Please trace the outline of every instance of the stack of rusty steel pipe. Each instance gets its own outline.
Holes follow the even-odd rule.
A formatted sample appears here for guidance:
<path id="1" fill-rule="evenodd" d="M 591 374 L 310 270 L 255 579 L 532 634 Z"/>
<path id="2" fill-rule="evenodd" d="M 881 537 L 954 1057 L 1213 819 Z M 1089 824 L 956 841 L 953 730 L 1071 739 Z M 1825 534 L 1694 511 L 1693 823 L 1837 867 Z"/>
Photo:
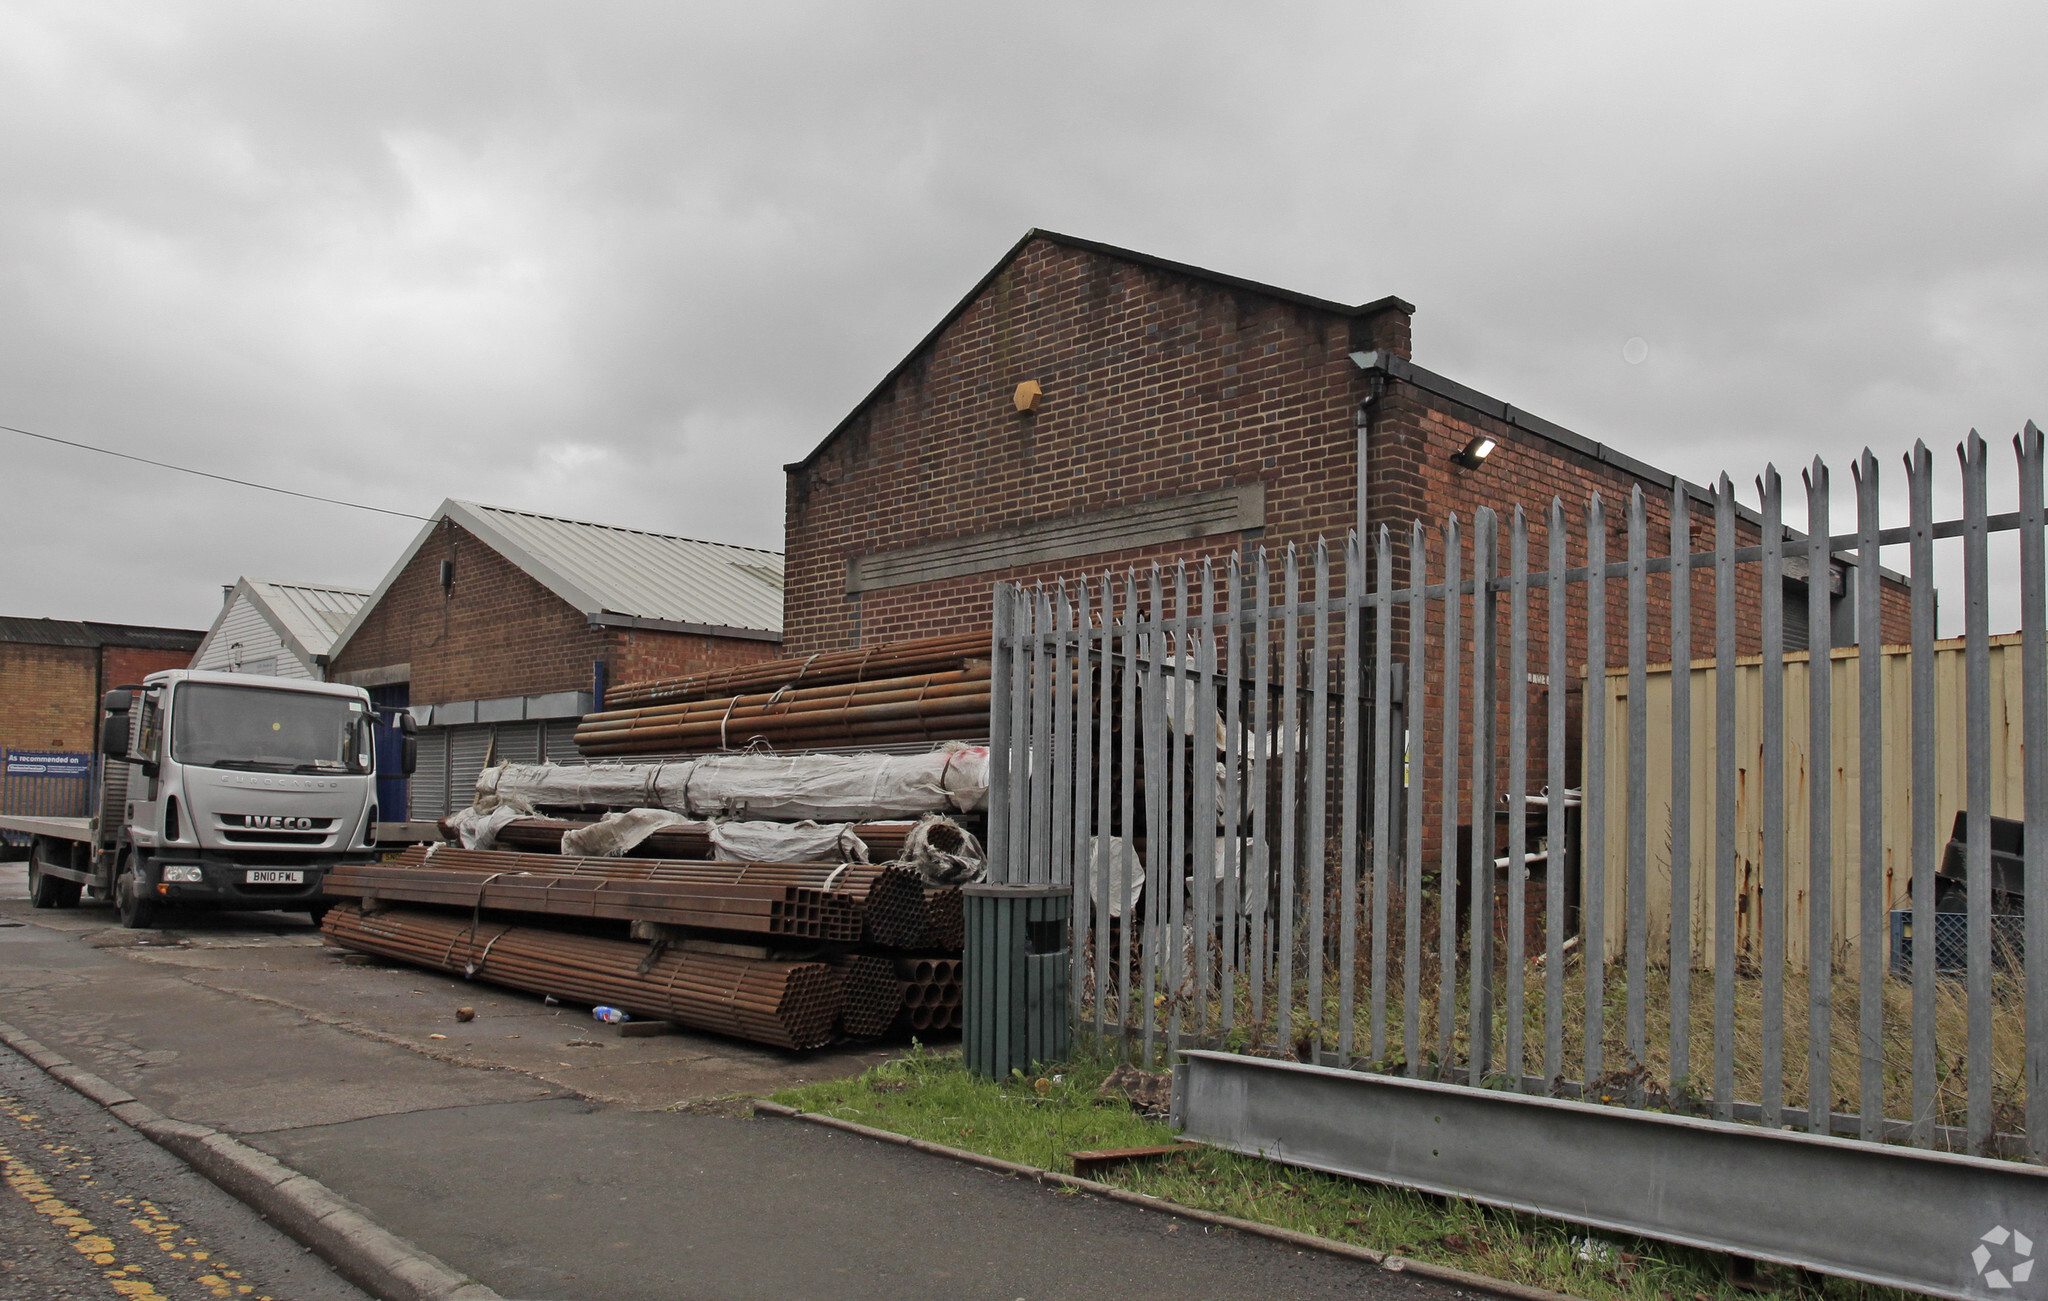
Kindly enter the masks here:
<path id="1" fill-rule="evenodd" d="M 580 752 L 589 757 L 708 753 L 746 749 L 764 742 L 778 749 L 856 743 L 879 745 L 986 737 L 990 724 L 991 671 L 985 660 L 963 668 L 818 686 L 781 685 L 765 692 L 621 708 L 611 699 L 609 709 L 584 716 L 573 737 Z"/>
<path id="2" fill-rule="evenodd" d="M 960 889 L 956 886 L 927 887 L 925 891 L 925 935 L 921 947 L 958 952 L 964 948 L 965 934 L 964 906 Z"/>
<path id="3" fill-rule="evenodd" d="M 901 1009 L 897 1014 L 898 1028 L 912 1030 L 939 1030 L 960 1029 L 963 992 L 960 960 L 948 957 L 896 958 L 895 972 L 902 987 Z"/>
<path id="4" fill-rule="evenodd" d="M 787 1048 L 816 1047 L 833 1037 L 870 1038 L 898 1029 L 936 1032 L 954 1028 L 943 989 L 924 990 L 936 962 L 944 967 L 936 982 L 957 981 L 957 949 L 899 969 L 898 955 L 944 945 L 949 916 L 957 930 L 958 887 L 927 888 L 915 871 L 901 864 L 770 863 L 590 857 L 417 845 L 389 862 L 338 866 L 328 875 L 327 891 L 355 902 L 331 909 L 322 928 L 337 945 L 560 997 L 609 1004 L 629 1012 Z M 714 968 L 738 1002 L 709 1001 L 701 974 Z M 792 974 L 814 968 L 829 972 L 830 980 Z"/>
<path id="5" fill-rule="evenodd" d="M 879 1037 L 890 1030 L 903 1005 L 907 983 L 898 978 L 895 961 L 885 956 L 863 953 L 842 954 L 832 960 L 845 977 L 845 997 L 840 1026 L 848 1037 L 860 1039 Z"/>
<path id="6" fill-rule="evenodd" d="M 627 709 L 772 691 L 786 687 L 793 689 L 935 673 L 966 668 L 971 661 L 988 659 L 991 644 L 989 632 L 984 631 L 829 652 L 708 673 L 616 684 L 606 692 L 605 704 L 612 709 Z"/>
<path id="7" fill-rule="evenodd" d="M 359 905 L 334 906 L 323 920 L 323 932 L 340 946 L 562 999 L 619 1007 L 629 1013 L 797 1051 L 829 1044 L 844 1004 L 846 976 L 828 963 L 750 958 L 574 934 L 443 913 L 393 909 L 367 915 Z"/>

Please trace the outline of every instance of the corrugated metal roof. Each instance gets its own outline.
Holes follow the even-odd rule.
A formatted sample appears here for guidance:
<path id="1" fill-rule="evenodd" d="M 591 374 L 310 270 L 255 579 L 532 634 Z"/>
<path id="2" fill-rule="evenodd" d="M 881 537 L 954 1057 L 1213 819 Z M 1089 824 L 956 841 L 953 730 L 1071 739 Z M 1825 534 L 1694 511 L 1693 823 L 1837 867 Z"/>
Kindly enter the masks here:
<path id="1" fill-rule="evenodd" d="M 451 500 L 441 509 L 587 615 L 605 614 L 670 623 L 780 633 L 782 620 L 783 556 L 779 553 Z"/>
<path id="2" fill-rule="evenodd" d="M 29 617 L 0 617 L 0 641 L 17 643 L 94 648 L 100 645 L 100 640 L 83 622 Z"/>
<path id="3" fill-rule="evenodd" d="M 0 617 L 0 641 L 93 648 L 107 646 L 192 651 L 206 635 L 202 631 L 81 621 L 25 617 Z"/>
<path id="4" fill-rule="evenodd" d="M 324 656 L 330 652 L 336 637 L 370 596 L 368 590 L 334 586 L 285 583 L 252 578 L 244 578 L 251 592 L 308 654 Z"/>

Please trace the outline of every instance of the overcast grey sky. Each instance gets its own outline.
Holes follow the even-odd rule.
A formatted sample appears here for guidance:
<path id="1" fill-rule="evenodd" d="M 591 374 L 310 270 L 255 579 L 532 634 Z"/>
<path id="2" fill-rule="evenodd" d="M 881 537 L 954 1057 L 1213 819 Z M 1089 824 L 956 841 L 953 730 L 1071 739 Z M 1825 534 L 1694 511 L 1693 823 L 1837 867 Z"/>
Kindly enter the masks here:
<path id="1" fill-rule="evenodd" d="M 1773 457 L 1789 477 L 1816 452 L 1835 463 L 1837 521 L 1850 509 L 1848 462 L 1866 442 L 1884 457 L 1886 497 L 1904 500 L 1898 455 L 1925 437 L 1954 504 L 1954 442 L 1975 425 L 2009 472 L 2011 433 L 2048 413 L 2046 8 L 2038 5 L 911 5 L 41 3 L 3 0 L 0 20 L 0 423 L 424 515 L 445 495 L 765 547 L 781 545 L 783 463 L 810 448 L 1029 226 L 1043 226 L 1350 302 L 1396 293 L 1414 302 L 1417 362 L 1704 483 L 1725 468 L 1744 485 Z M 206 627 L 236 575 L 374 585 L 418 525 L 157 472 L 0 433 L 5 545 L 0 612 Z"/>

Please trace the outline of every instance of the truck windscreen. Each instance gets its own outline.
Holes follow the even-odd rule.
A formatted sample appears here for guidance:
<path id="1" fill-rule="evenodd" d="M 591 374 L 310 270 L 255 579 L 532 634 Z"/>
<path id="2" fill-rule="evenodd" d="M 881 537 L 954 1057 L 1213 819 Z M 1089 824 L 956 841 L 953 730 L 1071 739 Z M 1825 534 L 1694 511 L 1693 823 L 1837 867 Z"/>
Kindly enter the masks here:
<path id="1" fill-rule="evenodd" d="M 210 683 L 179 683 L 172 718 L 172 758 L 186 765 L 278 771 L 354 772 L 367 767 L 368 722 L 361 703 L 341 696 Z"/>

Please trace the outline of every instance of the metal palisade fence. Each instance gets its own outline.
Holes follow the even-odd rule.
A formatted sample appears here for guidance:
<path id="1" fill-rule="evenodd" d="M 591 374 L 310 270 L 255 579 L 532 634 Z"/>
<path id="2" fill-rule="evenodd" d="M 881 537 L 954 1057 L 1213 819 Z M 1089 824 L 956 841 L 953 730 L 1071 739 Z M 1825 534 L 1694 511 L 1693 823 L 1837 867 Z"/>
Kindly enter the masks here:
<path id="1" fill-rule="evenodd" d="M 1989 451 L 1974 432 L 1961 448 L 1962 518 L 1934 519 L 1935 460 L 1923 444 L 1906 459 L 1907 523 L 1880 522 L 1879 462 L 1866 451 L 1854 468 L 1856 530 L 1830 535 L 1827 468 L 1816 460 L 1806 475 L 1808 533 L 1787 530 L 1777 472 L 1758 480 L 1761 511 L 1738 509 L 1731 481 L 1620 502 L 1551 503 L 1541 519 L 1487 511 L 1274 554 L 1261 547 L 1196 562 L 995 588 L 991 879 L 1071 885 L 1076 1034 L 1143 1061 L 1195 1045 L 1479 1086 L 1984 1154 L 2048 1158 L 2048 964 L 2026 960 L 2048 950 L 2048 593 L 2041 432 L 2031 424 L 2015 441 L 2018 510 L 1988 513 Z M 1936 642 L 1934 556 L 1950 540 L 1962 548 L 1963 637 Z M 1992 542 L 2017 537 L 2018 634 L 1991 636 Z M 1881 548 L 1905 548 L 1904 573 L 1881 567 Z"/>

